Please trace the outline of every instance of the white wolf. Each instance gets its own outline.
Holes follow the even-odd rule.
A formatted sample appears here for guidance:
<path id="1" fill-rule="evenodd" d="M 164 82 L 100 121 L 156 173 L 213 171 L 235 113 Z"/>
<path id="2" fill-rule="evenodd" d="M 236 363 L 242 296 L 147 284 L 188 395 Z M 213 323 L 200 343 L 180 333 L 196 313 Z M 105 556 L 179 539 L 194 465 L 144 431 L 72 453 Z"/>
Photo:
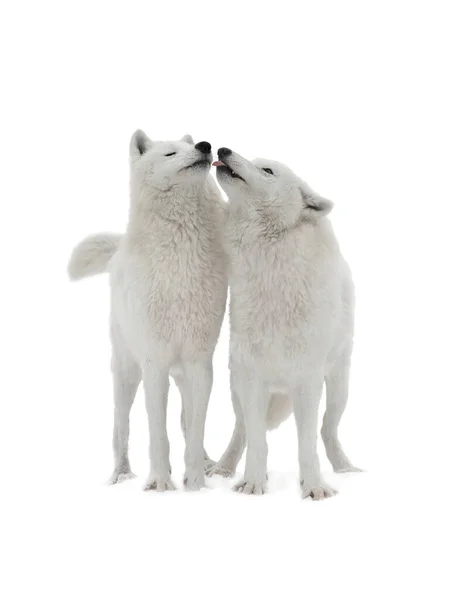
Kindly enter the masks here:
<path id="1" fill-rule="evenodd" d="M 318 408 L 325 380 L 327 391 L 327 407 L 321 431 L 328 457 L 335 471 L 357 471 L 343 451 L 337 436 L 339 422 L 347 403 L 349 371 L 353 337 L 354 292 L 350 271 L 342 256 L 330 223 L 326 216 L 332 208 L 332 203 L 316 194 L 287 167 L 277 162 L 259 159 L 251 162 L 225 147 L 218 150 L 217 179 L 229 198 L 229 214 L 226 232 L 226 245 L 229 253 L 230 317 L 230 361 L 232 398 L 236 415 L 236 426 L 229 446 L 220 461 L 210 469 L 209 474 L 233 475 L 247 441 L 248 445 L 244 478 L 234 489 L 247 494 L 260 494 L 266 491 L 267 449 L 266 430 L 276 427 L 294 411 L 298 432 L 299 456 L 303 495 L 318 500 L 337 493 L 321 477 L 317 448 Z"/>
<path id="2" fill-rule="evenodd" d="M 212 385 L 212 358 L 224 315 L 227 292 L 226 264 L 223 243 L 224 221 L 227 206 L 209 173 L 211 162 L 211 146 L 207 141 L 194 145 L 190 135 L 177 142 L 153 142 L 140 130 L 132 136 L 130 145 L 131 197 L 128 226 L 125 235 L 101 234 L 87 238 L 74 249 L 68 268 L 71 279 L 77 279 L 106 270 L 110 271 L 112 364 L 114 388 L 114 422 L 113 443 L 115 466 L 110 482 L 114 483 L 133 476 L 128 459 L 129 415 L 138 385 L 143 380 L 150 433 L 150 454 L 151 470 L 145 488 L 161 491 L 175 489 L 170 477 L 169 446 L 166 424 L 166 416 L 169 376 L 174 378 L 182 395 L 182 425 L 186 439 L 184 482 L 188 490 L 199 490 L 204 484 L 204 455 L 203 444 L 206 413 Z"/>

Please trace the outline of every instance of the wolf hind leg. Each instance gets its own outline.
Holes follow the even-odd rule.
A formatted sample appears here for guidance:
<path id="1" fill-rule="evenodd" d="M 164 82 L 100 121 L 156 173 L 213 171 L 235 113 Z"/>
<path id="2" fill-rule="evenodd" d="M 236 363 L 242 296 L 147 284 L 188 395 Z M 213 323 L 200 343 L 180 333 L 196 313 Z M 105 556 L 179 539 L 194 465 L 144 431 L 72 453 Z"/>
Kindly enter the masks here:
<path id="1" fill-rule="evenodd" d="M 129 418 L 131 409 L 142 377 L 140 368 L 123 344 L 119 345 L 113 341 L 112 372 L 113 376 L 114 410 L 113 444 L 114 460 L 114 469 L 109 481 L 111 485 L 134 477 L 130 467 L 128 452 L 129 436 Z"/>
<path id="2" fill-rule="evenodd" d="M 335 362 L 326 375 L 325 379 L 326 385 L 326 410 L 324 416 L 321 430 L 321 434 L 326 451 L 327 456 L 335 472 L 358 472 L 362 470 L 353 465 L 345 453 L 338 438 L 338 427 L 347 404 L 348 395 L 350 364 L 350 352 L 346 350 Z"/>

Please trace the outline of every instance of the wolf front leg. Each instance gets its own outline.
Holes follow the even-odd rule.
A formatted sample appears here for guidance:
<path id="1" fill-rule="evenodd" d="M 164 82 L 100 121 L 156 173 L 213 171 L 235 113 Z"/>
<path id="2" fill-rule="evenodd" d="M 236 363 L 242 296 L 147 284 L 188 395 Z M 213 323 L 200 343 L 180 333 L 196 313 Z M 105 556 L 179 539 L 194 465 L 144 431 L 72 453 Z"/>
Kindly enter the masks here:
<path id="1" fill-rule="evenodd" d="M 236 419 L 233 434 L 228 446 L 220 460 L 206 471 L 208 476 L 219 475 L 225 477 L 231 477 L 235 474 L 237 466 L 241 458 L 246 446 L 246 436 L 243 411 L 237 394 L 232 388 L 231 395 Z"/>
<path id="2" fill-rule="evenodd" d="M 186 395 L 185 388 L 185 379 L 183 375 L 174 375 L 174 380 L 179 390 L 182 399 L 181 422 L 181 427 L 186 443 L 186 419 L 185 415 L 184 402 L 183 400 Z M 204 471 L 206 472 L 216 464 L 215 461 L 210 458 L 207 452 L 204 447 Z"/>
<path id="3" fill-rule="evenodd" d="M 293 390 L 293 405 L 298 434 L 298 448 L 303 498 L 311 497 L 314 501 L 334 496 L 337 492 L 323 481 L 320 471 L 319 458 L 317 452 L 317 441 L 318 413 L 324 379 L 323 372 L 312 371 L 302 373 L 302 374 Z"/>
<path id="4" fill-rule="evenodd" d="M 204 439 L 206 415 L 213 382 L 212 365 L 211 361 L 184 363 L 184 381 L 182 397 L 184 419 L 185 423 L 185 438 L 186 442 L 185 457 L 185 470 L 184 483 L 187 489 L 194 492 L 205 486 L 204 467 Z"/>
<path id="5" fill-rule="evenodd" d="M 143 377 L 146 407 L 148 415 L 150 438 L 150 461 L 151 465 L 149 477 L 145 485 L 144 490 L 166 491 L 175 489 L 170 476 L 171 471 L 169 459 L 169 442 L 167 432 L 166 419 L 169 382 L 168 369 L 163 369 L 154 362 L 147 360 L 143 367 Z"/>
<path id="6" fill-rule="evenodd" d="M 267 459 L 268 449 L 266 436 L 267 426 L 267 416 L 270 394 L 266 385 L 261 382 L 260 378 L 255 376 L 249 377 L 241 373 L 233 376 L 233 386 L 239 397 L 243 414 L 247 440 L 247 448 L 244 478 L 234 487 L 235 491 L 247 494 L 261 495 L 267 491 Z"/>

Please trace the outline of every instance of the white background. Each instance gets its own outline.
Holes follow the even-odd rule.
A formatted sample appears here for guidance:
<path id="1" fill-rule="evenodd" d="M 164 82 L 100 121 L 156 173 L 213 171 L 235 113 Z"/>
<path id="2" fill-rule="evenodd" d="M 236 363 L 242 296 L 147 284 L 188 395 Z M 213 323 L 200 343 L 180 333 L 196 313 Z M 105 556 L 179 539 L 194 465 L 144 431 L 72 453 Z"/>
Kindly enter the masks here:
<path id="1" fill-rule="evenodd" d="M 450 23 L 445 2 L 195 2 L 40 2 L 2 3 L 1 28 L 1 205 L 2 489 L 3 599 L 217 598 L 325 598 L 332 594 L 349 598 L 449 598 L 449 551 L 440 544 L 450 538 L 449 496 L 450 249 Z M 323 195 L 337 203 L 331 216 L 345 255 L 353 269 L 357 290 L 357 325 L 350 400 L 340 431 L 345 450 L 365 474 L 333 475 L 319 444 L 325 478 L 341 490 L 336 498 L 320 503 L 301 500 L 297 482 L 296 434 L 292 418 L 269 437 L 270 493 L 262 498 L 235 495 L 228 480 L 209 481 L 209 490 L 191 494 L 181 491 L 183 445 L 179 425 L 179 395 L 171 391 L 169 414 L 172 464 L 179 492 L 159 494 L 140 491 L 148 470 L 146 417 L 141 389 L 131 415 L 131 462 L 138 479 L 112 488 L 103 485 L 111 471 L 112 394 L 109 370 L 108 285 L 106 276 L 71 285 L 64 271 L 71 249 L 84 235 L 101 230 L 124 231 L 128 207 L 128 141 L 138 126 L 155 139 L 177 139 L 187 132 L 218 147 L 227 146 L 250 158 L 261 156 L 286 162 Z M 233 424 L 227 369 L 228 324 L 226 319 L 215 358 L 215 381 L 207 422 L 206 447 L 216 459 L 226 447 Z"/>

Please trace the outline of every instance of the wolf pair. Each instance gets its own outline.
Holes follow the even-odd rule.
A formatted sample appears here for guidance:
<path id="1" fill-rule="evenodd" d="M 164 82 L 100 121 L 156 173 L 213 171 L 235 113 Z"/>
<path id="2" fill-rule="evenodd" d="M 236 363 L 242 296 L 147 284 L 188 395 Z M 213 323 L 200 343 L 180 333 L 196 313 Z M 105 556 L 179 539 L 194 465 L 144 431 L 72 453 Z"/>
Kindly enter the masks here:
<path id="1" fill-rule="evenodd" d="M 129 415 L 139 383 L 143 381 L 150 433 L 150 474 L 144 489 L 173 490 L 166 422 L 169 377 L 173 377 L 182 397 L 181 425 L 186 440 L 184 485 L 190 490 L 198 490 L 205 484 L 205 473 L 232 476 L 247 444 L 244 478 L 234 489 L 245 494 L 263 494 L 267 485 L 267 430 L 276 427 L 294 411 L 298 432 L 302 495 L 319 501 L 336 493 L 321 477 L 317 448 L 318 408 L 325 380 L 328 402 L 321 431 L 328 458 L 336 472 L 357 471 L 344 453 L 337 436 L 338 425 L 346 405 L 353 334 L 354 296 L 350 271 L 341 254 L 327 215 L 333 204 L 312 191 L 306 183 L 281 163 L 265 160 L 249 161 L 227 148 L 220 148 L 215 166 L 218 181 L 230 200 L 226 204 L 209 172 L 213 159 L 209 142 L 194 143 L 189 135 L 176 142 L 153 142 L 141 131 L 136 131 L 130 142 L 131 196 L 128 226 L 125 235 L 99 234 L 85 239 L 74 249 L 68 268 L 72 280 L 109 270 L 111 289 L 111 326 L 114 415 L 113 447 L 115 464 L 111 484 L 132 477 L 128 455 Z M 228 285 L 230 289 L 230 353 L 231 395 L 237 422 L 229 446 L 217 464 L 210 460 L 203 446 L 206 413 L 213 380 L 212 359 L 223 319 Z"/>

